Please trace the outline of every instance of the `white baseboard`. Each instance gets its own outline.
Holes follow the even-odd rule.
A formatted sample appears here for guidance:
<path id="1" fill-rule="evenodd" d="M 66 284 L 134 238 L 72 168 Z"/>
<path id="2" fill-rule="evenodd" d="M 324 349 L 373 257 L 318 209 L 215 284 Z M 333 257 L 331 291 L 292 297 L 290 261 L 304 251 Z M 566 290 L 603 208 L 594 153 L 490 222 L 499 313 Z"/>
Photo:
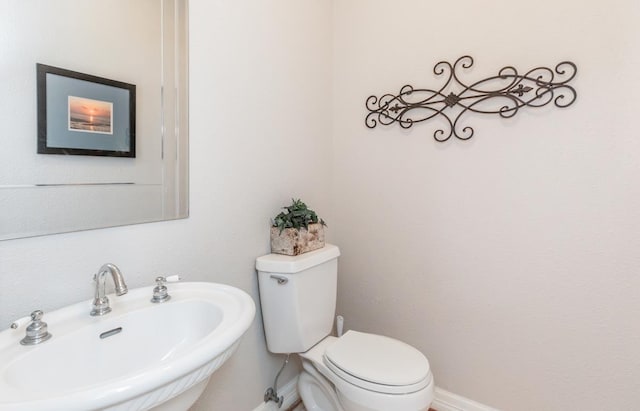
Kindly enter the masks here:
<path id="1" fill-rule="evenodd" d="M 284 397 L 283 403 L 280 409 L 275 402 L 271 401 L 267 403 L 262 403 L 252 411 L 274 411 L 285 410 L 287 409 L 297 402 L 300 398 L 297 388 L 297 377 L 287 383 L 282 387 L 278 391 L 278 395 Z"/>
<path id="2" fill-rule="evenodd" d="M 447 391 L 437 387 L 435 389 L 435 399 L 432 405 L 432 407 L 438 411 L 498 411 L 500 410 L 484 405 Z"/>
<path id="3" fill-rule="evenodd" d="M 500 411 L 496 409 L 479 403 L 436 387 L 435 390 L 435 398 L 432 407 L 438 411 Z M 263 403 L 256 407 L 253 411 L 278 411 L 287 409 L 297 402 L 300 398 L 297 388 L 297 378 L 294 378 L 282 387 L 278 392 L 279 395 L 284 397 L 283 405 L 280 409 L 274 402 Z"/>

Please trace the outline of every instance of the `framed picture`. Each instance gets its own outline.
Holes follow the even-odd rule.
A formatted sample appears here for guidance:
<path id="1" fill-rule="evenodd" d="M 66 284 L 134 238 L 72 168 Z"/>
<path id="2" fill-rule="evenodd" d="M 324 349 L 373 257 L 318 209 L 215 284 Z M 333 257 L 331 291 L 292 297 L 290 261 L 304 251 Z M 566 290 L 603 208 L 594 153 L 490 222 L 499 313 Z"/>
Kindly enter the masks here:
<path id="1" fill-rule="evenodd" d="M 38 154 L 62 154 L 125 157 L 135 157 L 136 93 L 135 85 L 37 63 L 38 146 Z"/>

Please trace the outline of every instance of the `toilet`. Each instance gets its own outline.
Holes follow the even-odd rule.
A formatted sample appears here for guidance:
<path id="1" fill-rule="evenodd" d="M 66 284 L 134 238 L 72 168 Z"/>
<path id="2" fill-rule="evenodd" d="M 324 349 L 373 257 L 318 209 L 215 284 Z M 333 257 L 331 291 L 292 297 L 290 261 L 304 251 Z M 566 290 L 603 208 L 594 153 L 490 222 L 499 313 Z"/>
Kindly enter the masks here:
<path id="1" fill-rule="evenodd" d="M 303 368 L 298 381 L 298 390 L 307 411 L 427 411 L 434 397 L 434 383 L 428 360 L 420 351 L 401 341 L 384 336 L 350 330 L 338 337 L 331 335 L 335 313 L 337 285 L 337 261 L 341 251 L 334 245 L 326 244 L 324 248 L 296 256 L 269 254 L 256 259 L 256 268 L 258 272 L 261 303 L 267 346 L 271 353 L 297 353 L 301 359 Z"/>

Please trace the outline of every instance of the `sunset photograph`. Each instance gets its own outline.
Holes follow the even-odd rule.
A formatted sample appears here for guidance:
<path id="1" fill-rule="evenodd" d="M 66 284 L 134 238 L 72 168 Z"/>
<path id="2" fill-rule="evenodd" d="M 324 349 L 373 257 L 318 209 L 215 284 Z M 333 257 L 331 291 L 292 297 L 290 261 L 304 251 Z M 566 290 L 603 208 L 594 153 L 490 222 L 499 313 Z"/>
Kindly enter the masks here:
<path id="1" fill-rule="evenodd" d="M 105 134 L 113 134 L 112 126 L 113 114 L 113 103 L 74 96 L 68 96 L 69 127 L 69 131 L 78 131 Z"/>

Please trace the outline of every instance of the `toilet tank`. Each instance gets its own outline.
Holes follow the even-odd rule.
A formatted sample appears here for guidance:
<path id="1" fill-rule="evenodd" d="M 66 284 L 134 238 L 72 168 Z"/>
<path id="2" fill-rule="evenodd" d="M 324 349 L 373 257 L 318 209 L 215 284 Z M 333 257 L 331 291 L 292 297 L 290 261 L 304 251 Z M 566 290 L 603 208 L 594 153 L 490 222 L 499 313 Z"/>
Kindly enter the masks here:
<path id="1" fill-rule="evenodd" d="M 289 256 L 278 254 L 270 254 L 257 258 L 256 265 L 258 276 L 263 321 L 268 349 L 273 353 L 294 353 L 305 352 L 329 334 L 332 329 L 335 312 L 337 285 L 337 258 L 341 255 L 337 246 L 326 244 L 323 248 L 296 256 Z"/>

